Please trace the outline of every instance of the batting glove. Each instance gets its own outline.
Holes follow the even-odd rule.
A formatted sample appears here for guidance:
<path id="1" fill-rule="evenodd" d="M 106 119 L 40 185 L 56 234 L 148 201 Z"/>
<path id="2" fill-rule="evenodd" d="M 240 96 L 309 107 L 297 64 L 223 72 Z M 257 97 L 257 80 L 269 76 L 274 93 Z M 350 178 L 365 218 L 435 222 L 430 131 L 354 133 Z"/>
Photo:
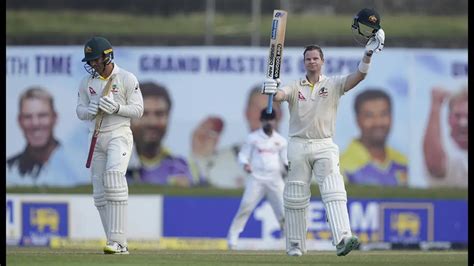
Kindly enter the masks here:
<path id="1" fill-rule="evenodd" d="M 366 53 L 370 53 L 369 54 L 380 52 L 384 47 L 385 34 L 383 29 L 380 28 L 373 37 L 370 38 L 367 43 L 365 47 Z"/>
<path id="2" fill-rule="evenodd" d="M 94 102 L 90 102 L 88 108 L 88 113 L 92 116 L 98 115 L 97 114 L 99 106 L 98 104 Z"/>
<path id="3" fill-rule="evenodd" d="M 120 106 L 112 97 L 108 96 L 104 96 L 100 98 L 99 104 L 99 108 L 108 114 L 110 114 L 117 113 L 120 107 Z"/>
<path id="4" fill-rule="evenodd" d="M 277 91 L 279 86 L 279 80 L 271 79 L 272 78 L 267 78 L 264 82 L 261 91 L 262 94 L 272 95 L 276 94 Z"/>

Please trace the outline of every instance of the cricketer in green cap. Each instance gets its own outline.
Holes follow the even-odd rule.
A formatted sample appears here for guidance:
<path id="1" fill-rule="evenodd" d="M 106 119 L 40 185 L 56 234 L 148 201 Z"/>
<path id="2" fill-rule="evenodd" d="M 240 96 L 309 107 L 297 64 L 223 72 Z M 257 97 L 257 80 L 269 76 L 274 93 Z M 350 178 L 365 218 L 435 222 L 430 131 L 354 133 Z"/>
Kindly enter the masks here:
<path id="1" fill-rule="evenodd" d="M 97 63 L 101 65 L 103 64 L 103 69 L 108 64 L 112 63 L 113 57 L 113 51 L 111 43 L 105 38 L 100 36 L 96 36 L 86 41 L 84 48 L 84 57 L 81 62 L 87 62 L 84 66 L 87 72 L 92 75 L 96 75 L 96 73 L 101 74 L 99 69 L 92 67 L 91 61 L 98 61 Z"/>

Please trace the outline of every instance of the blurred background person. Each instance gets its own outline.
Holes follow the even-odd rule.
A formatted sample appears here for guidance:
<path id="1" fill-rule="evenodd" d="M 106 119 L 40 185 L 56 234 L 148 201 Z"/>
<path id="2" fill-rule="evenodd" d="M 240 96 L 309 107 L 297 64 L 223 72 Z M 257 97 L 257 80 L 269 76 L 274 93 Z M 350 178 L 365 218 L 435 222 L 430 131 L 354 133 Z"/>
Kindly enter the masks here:
<path id="1" fill-rule="evenodd" d="M 235 249 L 240 234 L 243 230 L 252 212 L 259 202 L 264 198 L 268 201 L 279 223 L 281 232 L 284 228 L 284 216 L 283 197 L 284 183 L 283 174 L 288 171 L 287 148 L 288 144 L 286 139 L 275 130 L 276 118 L 274 110 L 268 115 L 266 108 L 262 108 L 260 118 L 262 126 L 248 135 L 238 155 L 238 161 L 248 175 L 245 186 L 240 205 L 229 229 L 227 240 L 229 249 Z"/>
<path id="2" fill-rule="evenodd" d="M 430 112 L 423 142 L 423 150 L 426 167 L 429 173 L 428 181 L 430 186 L 437 187 L 441 186 L 467 188 L 468 182 L 468 88 L 467 85 L 450 95 L 448 91 L 438 87 L 433 88 L 431 93 L 432 99 Z M 442 137 L 441 114 L 442 105 L 448 98 L 448 113 L 449 135 L 446 139 Z"/>
<path id="3" fill-rule="evenodd" d="M 341 155 L 341 172 L 349 183 L 365 185 L 396 186 L 407 186 L 408 166 L 407 158 L 400 152 L 388 146 L 387 140 L 392 124 L 392 103 L 389 95 L 381 89 L 372 88 L 364 91 L 357 95 L 354 102 L 354 108 L 356 116 L 357 124 L 360 130 L 360 136 L 352 141 L 347 148 Z"/>
<path id="4" fill-rule="evenodd" d="M 146 183 L 160 185 L 193 186 L 203 183 L 199 176 L 193 177 L 187 162 L 184 158 L 173 154 L 170 150 L 163 146 L 163 140 L 166 134 L 169 122 L 172 103 L 170 96 L 167 90 L 164 86 L 150 82 L 146 82 L 140 84 L 144 102 L 144 115 L 139 119 L 132 119 L 131 123 L 135 146 L 132 155 L 127 172 L 127 178 L 130 183 Z"/>
<path id="5" fill-rule="evenodd" d="M 7 187 L 16 186 L 39 186 L 62 187 L 69 187 L 86 184 L 90 184 L 90 178 L 86 175 L 81 174 L 74 166 L 71 162 L 70 154 L 75 154 L 72 150 L 67 151 L 67 147 L 63 146 L 54 134 L 54 129 L 57 123 L 58 116 L 54 106 L 54 101 L 52 95 L 44 88 L 37 86 L 33 86 L 25 90 L 20 97 L 19 106 L 18 122 L 26 142 L 26 147 L 22 152 L 7 159 L 6 178 Z"/>
<path id="6" fill-rule="evenodd" d="M 193 140 L 192 153 L 190 157 L 190 161 L 197 170 L 210 185 L 221 188 L 243 188 L 245 183 L 245 178 L 247 174 L 238 162 L 238 154 L 241 148 L 243 141 L 218 150 L 218 138 L 217 136 L 221 134 L 222 130 L 218 131 L 214 130 L 217 135 L 208 135 L 209 141 L 207 141 L 208 145 L 196 145 L 196 135 L 200 133 L 202 127 L 206 127 L 206 119 L 196 129 L 193 133 Z M 261 110 L 267 106 L 268 97 L 260 93 L 261 87 L 258 85 L 251 88 L 248 94 L 244 112 L 245 117 L 249 131 L 252 132 L 262 127 L 260 117 Z M 276 118 L 275 130 L 278 130 L 282 114 L 281 108 L 279 103 L 275 103 L 273 107 L 275 112 Z"/>

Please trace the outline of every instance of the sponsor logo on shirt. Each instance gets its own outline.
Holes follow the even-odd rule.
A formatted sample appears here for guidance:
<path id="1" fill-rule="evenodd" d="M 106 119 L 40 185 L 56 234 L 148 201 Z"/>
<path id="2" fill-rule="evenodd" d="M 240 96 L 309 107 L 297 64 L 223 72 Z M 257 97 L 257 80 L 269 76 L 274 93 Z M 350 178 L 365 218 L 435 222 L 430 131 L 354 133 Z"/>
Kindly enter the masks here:
<path id="1" fill-rule="evenodd" d="M 112 86 L 112 90 L 110 90 L 114 93 L 118 93 L 119 92 L 118 88 L 116 84 L 113 84 Z"/>
<path id="2" fill-rule="evenodd" d="M 322 87 L 319 91 L 318 94 L 320 97 L 324 97 L 324 98 L 328 96 L 328 89 L 326 87 Z"/>
<path id="3" fill-rule="evenodd" d="M 259 148 L 257 149 L 258 153 L 275 153 L 275 150 L 271 149 Z"/>
<path id="4" fill-rule="evenodd" d="M 97 94 L 95 90 L 91 87 L 88 88 L 91 95 L 96 95 Z"/>
<path id="5" fill-rule="evenodd" d="M 302 91 L 298 91 L 298 99 L 301 100 L 306 100 L 306 99 L 302 93 L 300 92 Z"/>

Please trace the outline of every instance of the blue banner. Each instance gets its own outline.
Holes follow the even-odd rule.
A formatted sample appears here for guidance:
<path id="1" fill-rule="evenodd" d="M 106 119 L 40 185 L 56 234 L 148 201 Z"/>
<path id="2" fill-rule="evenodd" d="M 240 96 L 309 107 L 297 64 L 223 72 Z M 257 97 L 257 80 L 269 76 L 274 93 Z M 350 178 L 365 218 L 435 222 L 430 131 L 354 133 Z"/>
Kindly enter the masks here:
<path id="1" fill-rule="evenodd" d="M 44 245 L 48 244 L 51 237 L 68 237 L 69 232 L 68 209 L 68 202 L 60 203 L 22 202 L 22 234 L 21 245 Z"/>
<path id="2" fill-rule="evenodd" d="M 362 243 L 383 242 L 410 244 L 428 241 L 442 241 L 466 244 L 468 228 L 466 200 L 411 200 L 349 199 L 348 208 L 352 231 L 361 238 Z M 226 237 L 233 218 L 239 206 L 240 198 L 236 197 L 164 197 L 163 206 L 163 237 L 193 237 L 222 238 Z M 259 238 L 263 240 L 278 239 L 280 235 L 278 223 L 268 202 L 262 201 L 257 205 L 240 236 L 242 238 Z M 330 228 L 326 221 L 326 216 L 323 203 L 319 199 L 313 198 L 308 209 L 308 239 L 331 240 Z"/>

